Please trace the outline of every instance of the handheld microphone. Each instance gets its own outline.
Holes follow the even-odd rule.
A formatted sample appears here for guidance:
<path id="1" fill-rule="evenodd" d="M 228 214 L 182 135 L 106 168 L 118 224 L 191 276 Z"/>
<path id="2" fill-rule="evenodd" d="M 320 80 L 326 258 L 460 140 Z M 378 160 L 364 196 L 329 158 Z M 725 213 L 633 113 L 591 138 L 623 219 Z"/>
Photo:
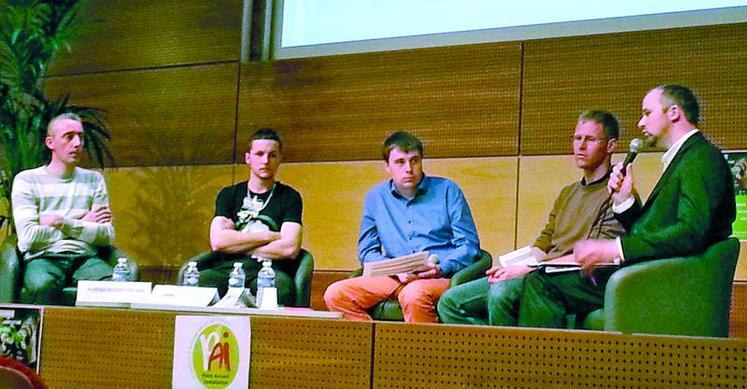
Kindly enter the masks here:
<path id="1" fill-rule="evenodd" d="M 639 153 L 641 151 L 647 146 L 646 142 L 638 138 L 635 138 L 631 140 L 629 147 L 629 151 L 624 160 L 621 172 L 623 176 L 626 174 L 626 169 L 629 164 L 633 162 Z"/>

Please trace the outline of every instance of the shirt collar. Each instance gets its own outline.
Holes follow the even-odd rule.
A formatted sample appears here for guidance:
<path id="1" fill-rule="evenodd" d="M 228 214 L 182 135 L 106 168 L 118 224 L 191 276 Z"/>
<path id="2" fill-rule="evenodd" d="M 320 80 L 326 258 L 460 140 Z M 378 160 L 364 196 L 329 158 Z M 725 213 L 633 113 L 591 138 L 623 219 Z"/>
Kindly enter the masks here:
<path id="1" fill-rule="evenodd" d="M 662 165 L 663 166 L 662 171 L 665 171 L 671 162 L 677 154 L 687 140 L 694 135 L 700 131 L 696 128 L 687 133 L 683 136 L 665 152 L 661 159 Z"/>
<path id="2" fill-rule="evenodd" d="M 423 172 L 423 176 L 414 193 L 413 199 L 418 196 L 426 192 L 429 186 L 429 178 Z M 390 191 L 394 196 L 399 197 L 406 198 L 398 192 L 392 180 L 390 178 L 389 182 L 390 186 Z"/>
<path id="3" fill-rule="evenodd" d="M 581 185 L 584 186 L 588 186 L 597 184 L 607 180 L 609 177 L 611 173 L 611 168 L 609 171 L 608 169 L 604 176 L 592 182 L 588 183 L 586 182 L 585 177 L 581 177 Z"/>

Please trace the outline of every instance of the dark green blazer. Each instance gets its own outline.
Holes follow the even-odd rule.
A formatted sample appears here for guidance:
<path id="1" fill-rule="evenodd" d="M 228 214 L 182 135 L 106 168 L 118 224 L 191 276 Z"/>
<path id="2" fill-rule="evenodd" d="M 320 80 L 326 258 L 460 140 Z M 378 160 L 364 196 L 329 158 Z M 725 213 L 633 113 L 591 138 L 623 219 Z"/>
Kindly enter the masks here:
<path id="1" fill-rule="evenodd" d="M 700 131 L 689 138 L 683 145 L 659 180 L 645 203 L 636 202 L 630 209 L 616 216 L 629 233 L 620 237 L 626 265 L 647 260 L 699 254 L 712 244 L 730 236 L 736 211 L 733 182 L 731 172 L 720 150 L 708 141 Z"/>

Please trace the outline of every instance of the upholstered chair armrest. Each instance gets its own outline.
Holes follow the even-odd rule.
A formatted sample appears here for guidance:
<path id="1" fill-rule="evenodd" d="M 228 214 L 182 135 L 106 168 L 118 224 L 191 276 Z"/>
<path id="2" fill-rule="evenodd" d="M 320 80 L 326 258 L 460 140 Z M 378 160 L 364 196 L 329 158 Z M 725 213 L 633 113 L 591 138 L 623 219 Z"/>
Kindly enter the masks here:
<path id="1" fill-rule="evenodd" d="M 624 267 L 613 274 L 606 287 L 604 316 L 605 330 L 629 333 L 653 333 L 677 335 L 716 336 L 728 336 L 728 321 L 732 282 L 740 245 L 736 239 L 731 238 L 713 245 L 704 254 L 688 257 L 653 260 Z"/>
<path id="2" fill-rule="evenodd" d="M 21 267 L 21 259 L 18 255 L 16 247 L 16 239 L 15 235 L 11 235 L 0 244 L 0 303 L 14 303 L 20 287 Z"/>
<path id="3" fill-rule="evenodd" d="M 485 276 L 485 272 L 489 269 L 492 264 L 492 256 L 486 251 L 481 249 L 481 257 L 474 263 L 462 269 L 453 275 L 450 282 L 450 288 Z"/>
<path id="4" fill-rule="evenodd" d="M 177 276 L 176 285 L 182 285 L 183 281 L 183 274 L 187 267 L 189 262 L 193 261 L 197 262 L 198 269 L 209 268 L 214 262 L 220 258 L 220 253 L 213 251 L 206 251 L 198 254 L 192 257 L 183 263 L 177 272 Z"/>
<path id="5" fill-rule="evenodd" d="M 306 250 L 301 250 L 296 260 L 298 263 L 298 267 L 294 276 L 294 282 L 296 290 L 296 296 L 295 307 L 309 307 L 311 299 L 311 286 L 314 267 L 314 260 L 312 255 Z"/>

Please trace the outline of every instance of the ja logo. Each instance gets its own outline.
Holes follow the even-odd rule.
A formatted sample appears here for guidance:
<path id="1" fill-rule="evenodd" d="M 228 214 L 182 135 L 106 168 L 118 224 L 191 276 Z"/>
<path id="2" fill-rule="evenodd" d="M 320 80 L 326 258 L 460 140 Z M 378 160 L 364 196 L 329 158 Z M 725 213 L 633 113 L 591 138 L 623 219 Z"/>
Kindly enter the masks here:
<path id="1" fill-rule="evenodd" d="M 231 384 L 237 375 L 239 360 L 238 342 L 234 333 L 229 327 L 223 324 L 210 324 L 202 330 L 194 341 L 192 352 L 192 363 L 196 379 L 207 388 L 212 389 L 224 388 Z"/>

